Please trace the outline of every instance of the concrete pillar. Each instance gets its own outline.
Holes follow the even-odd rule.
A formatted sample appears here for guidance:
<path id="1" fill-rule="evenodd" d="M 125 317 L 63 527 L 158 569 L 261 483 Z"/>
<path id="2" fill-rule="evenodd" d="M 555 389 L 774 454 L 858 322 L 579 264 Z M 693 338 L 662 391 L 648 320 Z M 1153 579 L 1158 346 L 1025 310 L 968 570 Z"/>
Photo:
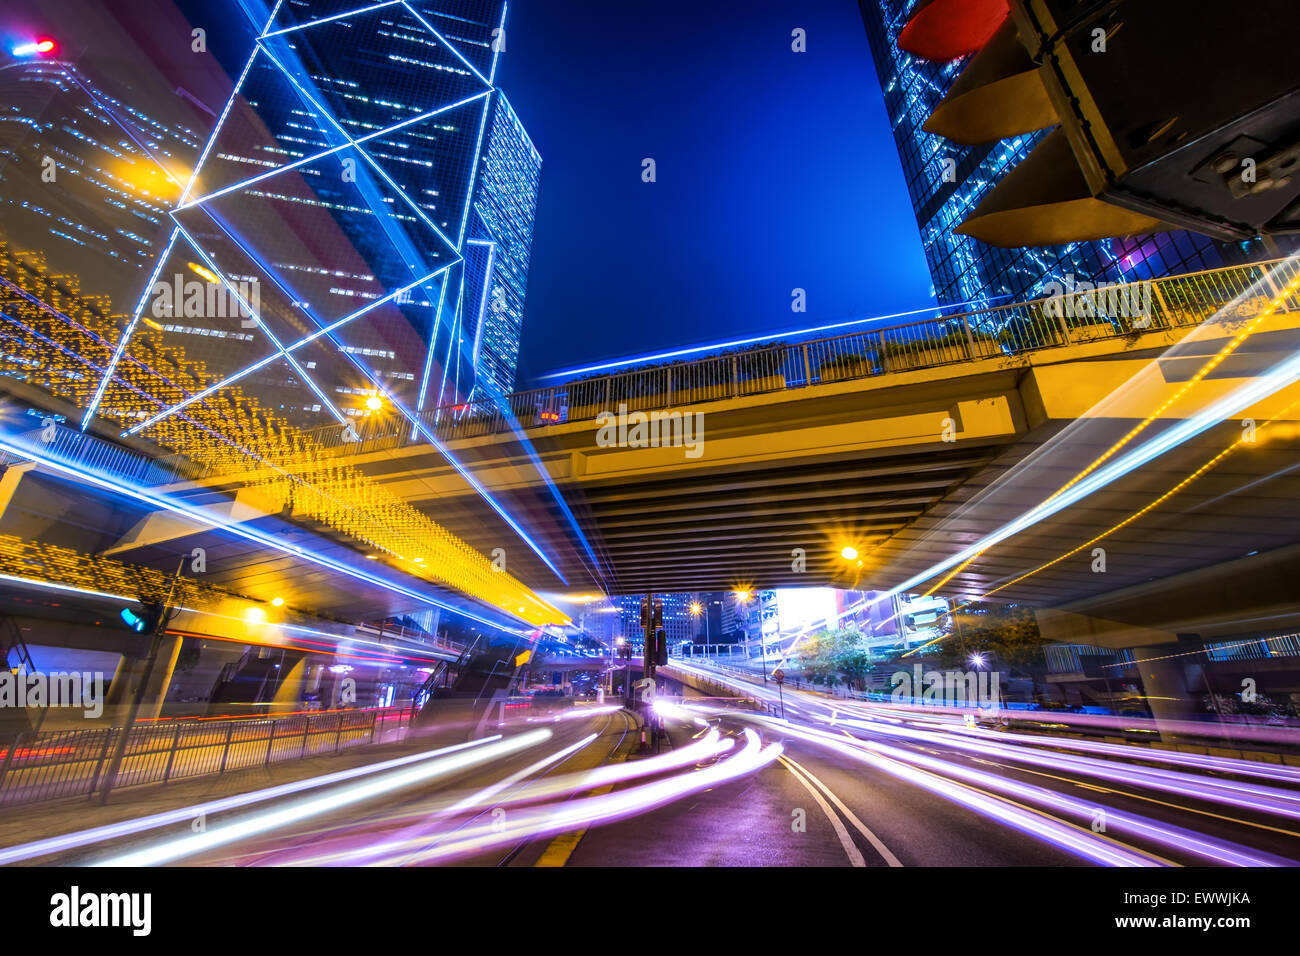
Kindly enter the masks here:
<path id="1" fill-rule="evenodd" d="M 179 636 L 165 635 L 159 639 L 158 655 L 149 679 L 136 720 L 156 718 L 160 715 L 184 638 Z M 115 724 L 119 725 L 125 719 L 148 665 L 147 657 L 134 658 L 123 655 L 105 694 L 105 714 Z"/>
<path id="2" fill-rule="evenodd" d="M 1196 719 L 1203 711 L 1190 686 L 1187 671 L 1189 658 L 1181 654 L 1179 645 L 1164 644 L 1131 648 L 1142 680 L 1145 696 L 1163 740 L 1170 742 L 1177 736 L 1169 730 L 1172 722 Z"/>
<path id="3" fill-rule="evenodd" d="M 1136 659 L 1146 699 L 1161 737 L 1167 742 L 1174 740 L 1178 729 L 1172 722 L 1194 719 L 1202 714 L 1200 701 L 1192 692 L 1187 671 L 1189 666 L 1194 666 L 1196 657 L 1186 652 L 1199 646 L 1198 642 L 1167 631 L 1127 624 L 1097 617 L 1052 609 L 1043 609 L 1035 613 L 1042 638 L 1054 643 L 1089 645 L 1116 650 L 1130 649 Z"/>
<path id="4" fill-rule="evenodd" d="M 281 662 L 279 681 L 274 693 L 269 710 L 270 714 L 287 713 L 301 709 L 305 680 L 309 666 L 307 654 L 287 652 Z"/>
<path id="5" fill-rule="evenodd" d="M 166 635 L 160 638 L 157 659 L 148 682 L 138 718 L 155 718 L 160 715 L 182 645 L 183 640 L 181 636 Z"/>

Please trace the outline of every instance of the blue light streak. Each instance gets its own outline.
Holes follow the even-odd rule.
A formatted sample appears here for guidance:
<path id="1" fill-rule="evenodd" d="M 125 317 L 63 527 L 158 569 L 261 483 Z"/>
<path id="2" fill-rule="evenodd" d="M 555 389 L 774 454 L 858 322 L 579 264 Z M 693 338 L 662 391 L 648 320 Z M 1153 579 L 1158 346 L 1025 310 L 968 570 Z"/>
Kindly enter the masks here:
<path id="1" fill-rule="evenodd" d="M 148 488 L 55 457 L 46 450 L 34 448 L 15 440 L 17 436 L 0 433 L 0 450 L 31 461 L 55 473 L 115 495 L 136 501 L 157 509 L 180 515 L 198 524 L 250 541 L 418 602 L 463 615 L 487 626 L 506 630 L 500 623 L 477 615 L 428 595 L 303 548 L 288 544 L 274 535 L 242 524 L 223 521 L 206 512 Z"/>
<path id="2" fill-rule="evenodd" d="M 661 360 L 757 343 L 785 337 L 793 337 L 857 325 L 911 316 L 1000 299 L 1009 296 L 996 296 L 991 299 L 981 298 L 958 303 L 938 304 L 919 309 L 846 321 L 802 329 L 773 332 L 754 337 L 714 343 L 634 357 L 623 358 L 600 364 L 564 370 L 540 376 L 542 380 L 562 378 L 598 371 L 625 368 L 630 365 Z M 953 316 L 939 316 L 934 321 L 942 321 Z"/>

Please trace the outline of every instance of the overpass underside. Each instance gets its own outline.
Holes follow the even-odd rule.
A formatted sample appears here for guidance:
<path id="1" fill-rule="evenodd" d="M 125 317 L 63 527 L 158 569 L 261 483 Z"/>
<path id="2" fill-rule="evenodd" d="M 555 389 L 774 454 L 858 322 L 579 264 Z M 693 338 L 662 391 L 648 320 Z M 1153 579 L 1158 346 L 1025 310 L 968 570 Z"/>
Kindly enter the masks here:
<path id="1" fill-rule="evenodd" d="M 1181 424 L 1201 422 L 1206 410 L 1262 379 L 1267 371 L 1300 351 L 1300 329 L 1290 313 L 1259 323 L 1238 343 L 1241 322 L 1209 323 L 1191 332 L 1160 331 L 1020 355 L 682 406 L 703 427 L 700 447 L 631 447 L 594 420 L 560 424 L 512 434 L 454 441 L 452 449 L 493 492 L 519 509 L 534 526 L 563 530 L 565 518 L 537 477 L 543 470 L 571 509 L 599 561 L 571 549 L 562 568 L 570 588 L 625 593 L 827 585 L 868 589 L 894 588 L 972 546 L 1039 503 L 1069 494 L 1078 478 L 1112 465 Z M 1300 543 L 1299 389 L 1293 384 L 1266 394 L 1082 498 L 956 567 L 907 587 L 920 592 L 941 582 L 943 595 L 1058 606 Z M 420 448 L 390 448 L 357 459 L 359 467 L 484 551 L 509 546 L 510 532 L 468 494 L 461 479 Z M 513 568 L 537 588 L 560 583 L 516 546 L 509 550 Z M 854 562 L 840 557 L 846 544 L 860 553 Z"/>

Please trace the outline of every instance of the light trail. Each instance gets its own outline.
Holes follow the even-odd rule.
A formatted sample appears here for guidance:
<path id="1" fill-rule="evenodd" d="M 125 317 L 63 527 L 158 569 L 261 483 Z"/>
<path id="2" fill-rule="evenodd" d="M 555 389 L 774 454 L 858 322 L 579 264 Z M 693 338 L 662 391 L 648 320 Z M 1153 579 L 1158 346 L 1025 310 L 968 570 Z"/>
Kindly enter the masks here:
<path id="1" fill-rule="evenodd" d="M 535 781 L 495 801 L 496 806 L 507 808 L 544 800 L 561 799 L 638 779 L 676 771 L 720 756 L 733 748 L 735 742 L 729 738 L 721 738 L 716 730 L 710 730 L 704 737 L 685 747 L 640 760 L 610 765 Z M 452 794 L 436 803 L 375 819 L 373 823 L 398 826 L 426 822 L 430 816 L 446 817 L 459 801 L 467 810 L 484 802 L 473 793 L 464 797 Z M 295 865 L 356 865 L 358 855 L 369 856 L 376 846 L 370 845 L 293 860 Z M 409 852 L 428 848 L 433 834 L 391 839 L 380 845 L 389 854 L 384 865 L 405 859 Z M 296 835 L 300 841 L 318 843 L 331 837 L 347 839 L 354 829 L 352 822 Z M 371 861 L 376 866 L 382 861 Z"/>
<path id="2" fill-rule="evenodd" d="M 749 774 L 777 760 L 784 750 L 780 744 L 764 745 L 753 731 L 745 728 L 746 744 L 737 754 L 704 768 L 696 769 L 662 780 L 603 795 L 575 799 L 553 806 L 525 810 L 508 815 L 501 825 L 494 823 L 467 828 L 459 839 L 413 856 L 411 863 L 437 863 L 473 855 L 494 848 L 621 819 L 665 805 L 693 793 L 717 786 Z"/>
<path id="3" fill-rule="evenodd" d="M 390 771 L 378 779 L 358 784 L 281 808 L 247 816 L 229 824 L 109 858 L 95 866 L 150 866 L 171 862 L 227 844 L 252 837 L 416 785 L 538 745 L 551 737 L 550 730 L 538 729 L 463 752 L 438 757 L 411 768 Z"/>
<path id="4" fill-rule="evenodd" d="M 308 790 L 411 764 L 501 740 L 501 735 L 497 734 L 477 740 L 342 771 L 336 772 L 117 823 L 88 829 L 5 848 L 0 848 L 0 865 L 28 860 L 119 838 L 141 834 L 160 827 L 191 821 L 199 817 L 244 807 Z"/>
<path id="5" fill-rule="evenodd" d="M 745 714 L 744 719 L 756 721 L 873 766 L 967 806 L 1023 832 L 1098 863 L 1128 866 L 1168 865 L 1172 862 L 1072 824 L 1062 823 L 1003 799 L 991 797 L 971 788 L 990 790 L 1057 812 L 1065 810 L 1091 822 L 1099 808 L 1096 803 L 1081 801 L 1063 793 L 955 764 L 950 761 L 902 749 L 886 744 L 841 737 L 826 732 L 800 728 L 772 718 Z M 1237 866 L 1291 866 L 1294 862 L 1197 833 L 1108 807 L 1104 809 L 1107 828 L 1220 863 Z"/>
<path id="6" fill-rule="evenodd" d="M 1065 493 L 1086 478 L 1122 449 L 1162 415 L 1233 353 L 1264 321 L 1286 305 L 1291 296 L 1300 290 L 1300 271 L 1294 276 L 1257 316 L 1232 338 L 1150 414 L 1136 425 L 1098 457 L 1046 499 L 1046 503 Z M 988 549 L 990 544 L 961 563 L 924 593 L 929 596 L 942 587 Z M 1291 265 L 1299 260 L 1293 258 L 1285 261 Z M 1256 289 L 1263 280 L 1258 280 L 1252 290 Z"/>

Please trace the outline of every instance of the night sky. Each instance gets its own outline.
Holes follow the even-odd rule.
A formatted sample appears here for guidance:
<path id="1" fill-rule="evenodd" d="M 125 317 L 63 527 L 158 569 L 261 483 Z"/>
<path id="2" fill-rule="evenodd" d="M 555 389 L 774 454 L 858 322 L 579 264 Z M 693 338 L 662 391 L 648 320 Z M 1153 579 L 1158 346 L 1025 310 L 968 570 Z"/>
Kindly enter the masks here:
<path id="1" fill-rule="evenodd" d="M 926 306 L 931 284 L 860 16 L 854 0 L 659 0 L 648 4 L 582 0 L 516 0 L 511 7 L 499 81 L 533 138 L 544 161 L 524 329 L 520 386 L 542 374 L 600 359 L 662 351 L 665 346 L 704 343 Z M 807 289 L 808 313 L 791 313 L 791 289 Z M 807 53 L 791 52 L 791 30 L 807 30 Z M 641 182 L 641 161 L 656 159 L 658 182 Z"/>
<path id="2" fill-rule="evenodd" d="M 585 0 L 512 0 L 498 81 L 536 143 L 544 161 L 524 325 L 519 385 L 526 388 L 547 372 L 678 347 L 761 335 L 927 306 L 931 284 L 857 6 L 852 0 L 661 0 L 648 4 Z M 220 9 L 233 27 L 243 7 L 261 9 L 260 0 L 180 0 L 184 12 L 207 21 Z M 252 37 L 210 30 L 210 40 L 222 61 L 242 66 Z M 807 291 L 807 313 L 791 312 L 791 291 Z M 793 29 L 806 30 L 807 53 L 791 51 Z M 657 163 L 657 183 L 641 181 L 643 158 Z"/>

